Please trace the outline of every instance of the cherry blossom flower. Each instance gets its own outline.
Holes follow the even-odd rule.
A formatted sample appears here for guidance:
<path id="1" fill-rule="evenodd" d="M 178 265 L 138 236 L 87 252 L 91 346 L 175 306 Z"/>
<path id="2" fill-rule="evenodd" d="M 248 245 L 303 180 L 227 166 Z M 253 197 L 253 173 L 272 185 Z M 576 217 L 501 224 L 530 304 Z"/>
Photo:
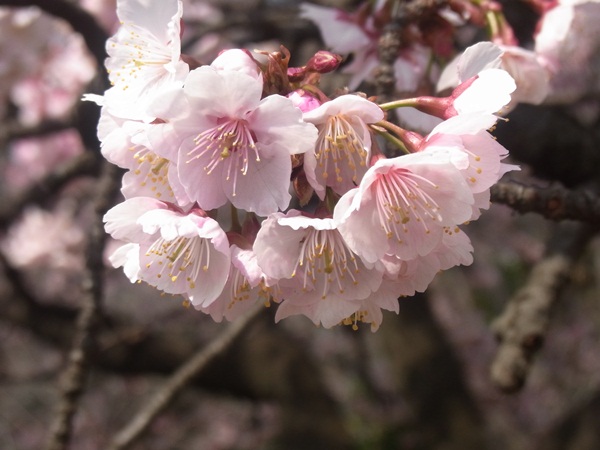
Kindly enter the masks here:
<path id="1" fill-rule="evenodd" d="M 109 78 L 114 87 L 106 92 L 107 106 L 111 108 L 112 113 L 121 117 L 154 119 L 145 115 L 145 108 L 155 94 L 177 83 L 181 83 L 189 71 L 188 65 L 181 60 L 181 43 L 180 39 L 182 11 L 182 0 L 168 0 L 157 2 L 148 2 L 141 0 L 118 0 L 117 5 L 117 14 L 122 24 L 115 35 L 108 40 L 106 49 L 109 56 L 104 64 L 109 72 Z"/>
<path id="2" fill-rule="evenodd" d="M 270 213 L 287 207 L 291 198 L 289 191 L 291 171 L 291 155 L 302 153 L 312 149 L 318 133 L 314 125 L 302 121 L 302 112 L 288 99 L 279 95 L 271 95 L 261 100 L 262 80 L 237 70 L 217 70 L 213 67 L 203 66 L 191 72 L 178 99 L 173 100 L 162 113 L 162 117 L 168 120 L 170 113 L 174 115 L 183 110 L 187 111 L 187 117 L 171 120 L 172 133 L 162 132 L 159 144 L 153 144 L 153 149 L 169 160 L 176 162 L 179 181 L 190 199 L 197 202 L 204 210 L 211 210 L 230 202 L 236 207 L 265 216 Z"/>
<path id="3" fill-rule="evenodd" d="M 361 97 L 354 95 L 343 95 L 321 105 L 303 115 L 304 120 L 317 126 L 319 133 L 314 152 L 310 151 L 304 154 L 304 168 L 307 179 L 322 200 L 325 195 L 326 186 L 332 187 L 333 191 L 341 195 L 358 185 L 367 169 L 367 164 L 371 156 L 371 133 L 367 125 L 381 121 L 384 116 L 383 111 L 375 104 Z"/>
<path id="4" fill-rule="evenodd" d="M 420 152 L 389 159 L 380 159 L 368 170 L 359 186 L 342 196 L 334 210 L 334 218 L 343 237 L 350 249 L 367 261 L 373 263 L 381 259 L 387 254 L 392 254 L 406 261 L 430 253 L 442 239 L 443 227 L 458 225 L 470 219 L 474 197 L 460 169 L 468 167 L 468 156 L 463 152 L 450 150 L 446 152 Z"/>
<path id="5" fill-rule="evenodd" d="M 263 222 L 253 247 L 259 265 L 268 276 L 278 280 L 278 296 L 283 300 L 277 311 L 276 320 L 295 314 L 303 314 L 317 324 L 321 323 L 326 328 L 339 324 L 342 320 L 355 312 L 359 306 L 358 301 L 367 297 L 378 288 L 382 278 L 383 265 L 365 263 L 350 250 L 344 241 L 331 218 L 313 218 L 302 215 L 299 211 L 292 210 L 286 214 L 274 213 Z"/>
<path id="6" fill-rule="evenodd" d="M 392 255 L 386 255 L 382 261 L 386 268 L 381 285 L 372 295 L 361 301 L 361 307 L 353 314 L 342 322 L 347 325 L 352 325 L 354 329 L 358 329 L 358 323 L 369 323 L 373 332 L 377 331 L 383 320 L 382 309 L 398 313 L 400 307 L 401 297 L 411 296 L 418 292 L 424 292 L 439 271 L 448 269 L 457 265 L 470 265 L 473 260 L 472 253 L 473 249 L 466 234 L 457 227 L 452 228 L 445 228 L 442 238 L 437 247 L 425 256 L 419 256 L 411 260 L 403 260 Z"/>
<path id="7" fill-rule="evenodd" d="M 463 160 L 458 160 L 457 166 L 475 197 L 473 221 L 479 214 L 479 208 L 488 208 L 489 188 L 496 183 L 507 171 L 519 170 L 518 166 L 502 163 L 503 159 L 508 155 L 508 151 L 491 136 L 487 130 L 495 124 L 497 117 L 491 114 L 463 114 L 449 119 L 436 126 L 432 131 L 423 141 L 419 149 L 422 152 L 441 152 L 446 153 L 459 151 L 468 156 L 468 163 L 465 167 Z"/>
<path id="8" fill-rule="evenodd" d="M 118 166 L 129 170 L 124 174 L 121 191 L 125 198 L 141 197 L 150 196 L 166 202 L 176 203 L 181 207 L 188 207 L 192 203 L 187 197 L 177 178 L 175 166 L 172 162 L 160 156 L 151 150 L 147 135 L 149 128 L 159 126 L 138 121 L 127 120 L 112 116 L 106 108 L 102 108 L 98 129 L 98 136 L 101 142 L 101 152 L 108 161 Z"/>
<path id="9" fill-rule="evenodd" d="M 228 277 L 230 261 L 230 252 L 227 237 L 216 221 L 208 217 L 200 210 L 192 210 L 187 213 L 172 208 L 166 203 L 151 198 L 140 197 L 127 200 L 108 211 L 104 217 L 106 231 L 116 239 L 125 241 L 127 244 L 115 252 L 110 258 L 115 267 L 123 266 L 132 283 L 141 280 L 167 293 L 187 295 L 194 306 L 207 307 L 221 294 Z"/>
<path id="10" fill-rule="evenodd" d="M 550 104 L 567 104 L 575 102 L 588 95 L 600 93 L 600 85 L 597 74 L 597 68 L 600 63 L 600 39 L 598 31 L 598 24 L 600 20 L 600 2 L 593 0 L 573 0 L 571 1 L 559 1 L 557 5 L 543 14 L 538 25 L 538 32 L 535 38 L 535 52 L 539 55 L 550 74 L 550 92 L 546 102 Z"/>
<path id="11" fill-rule="evenodd" d="M 206 307 L 199 307 L 198 309 L 210 315 L 216 322 L 220 322 L 224 319 L 232 321 L 241 316 L 257 303 L 269 304 L 271 291 L 270 284 L 273 283 L 264 273 L 258 265 L 256 256 L 251 249 L 240 248 L 235 244 L 231 244 L 231 264 L 227 282 L 222 292 L 213 303 Z"/>
<path id="12" fill-rule="evenodd" d="M 511 102 L 511 107 L 519 103 L 539 104 L 546 98 L 549 88 L 548 72 L 536 53 L 519 47 L 503 45 L 499 46 L 490 42 L 481 42 L 471 46 L 447 65 L 440 77 L 437 84 L 438 92 L 448 88 L 453 88 L 475 76 L 479 78 L 464 94 L 468 92 L 469 97 L 463 98 L 462 103 L 457 99 L 455 103 L 457 110 L 463 112 L 475 112 L 479 107 L 485 113 L 491 113 L 496 112 Z M 507 72 L 514 81 L 512 83 L 504 76 L 492 69 L 501 69 Z"/>

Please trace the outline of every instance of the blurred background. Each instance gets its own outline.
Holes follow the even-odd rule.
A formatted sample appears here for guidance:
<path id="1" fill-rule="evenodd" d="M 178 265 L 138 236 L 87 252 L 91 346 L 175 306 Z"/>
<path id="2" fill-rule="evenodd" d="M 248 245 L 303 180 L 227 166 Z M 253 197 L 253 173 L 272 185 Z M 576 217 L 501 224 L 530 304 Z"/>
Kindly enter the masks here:
<path id="1" fill-rule="evenodd" d="M 400 299 L 400 314 L 385 312 L 382 327 L 374 334 L 366 327 L 317 328 L 305 317 L 291 317 L 275 325 L 269 308 L 197 375 L 130 448 L 135 449 L 253 449 L 592 450 L 600 448 L 600 243 L 593 237 L 599 214 L 600 134 L 597 93 L 567 104 L 517 106 L 493 133 L 522 169 L 503 178 L 503 186 L 515 183 L 545 192 L 556 188 L 555 202 L 566 192 L 590 206 L 580 220 L 562 220 L 549 201 L 532 208 L 511 208 L 500 191 L 493 191 L 493 203 L 479 220 L 464 227 L 474 246 L 474 264 L 440 273 L 425 294 Z M 102 93 L 107 86 L 102 62 L 104 42 L 118 27 L 114 0 L 0 1 L 0 449 L 45 449 L 60 395 L 57 386 L 67 362 L 88 277 L 86 250 L 97 215 L 96 197 L 103 171 L 96 134 L 98 106 L 79 101 L 84 93 Z M 106 265 L 102 280 L 102 299 L 92 330 L 92 343 L 88 348 L 89 371 L 73 422 L 70 449 L 103 449 L 160 388 L 169 375 L 228 326 L 183 305 L 183 298 L 163 295 L 147 285 L 131 284 L 121 272 Z M 295 64 L 301 64 L 323 46 L 318 27 L 297 15 L 297 1 L 194 1 L 184 1 L 183 52 L 209 63 L 223 47 L 275 50 L 282 44 L 291 50 Z M 548 305 L 534 312 L 547 326 L 523 344 L 519 375 L 507 385 L 498 339 L 498 329 L 511 329 L 498 318 L 517 320 L 507 309 L 521 289 L 532 284 L 532 272 L 554 254 L 568 255 Z M 501 3 L 523 45 L 531 41 L 539 15 L 525 2 L 507 1 Z M 359 3 L 339 0 L 313 3 L 355 11 Z M 345 84 L 345 75 L 333 74 L 323 78 L 324 89 Z M 580 68 L 598 77 L 600 54 L 593 51 L 590 66 Z M 460 34 L 474 40 L 479 35 L 464 28 Z M 104 255 L 110 254 L 115 244 L 107 239 Z M 371 96 L 372 84 L 361 86 Z M 116 192 L 111 204 L 122 200 Z"/>

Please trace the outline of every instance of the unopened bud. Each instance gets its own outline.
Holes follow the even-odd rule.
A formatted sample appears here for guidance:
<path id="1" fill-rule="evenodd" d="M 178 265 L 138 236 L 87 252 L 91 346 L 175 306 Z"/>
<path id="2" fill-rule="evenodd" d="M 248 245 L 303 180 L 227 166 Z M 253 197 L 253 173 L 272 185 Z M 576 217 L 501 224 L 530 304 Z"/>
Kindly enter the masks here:
<path id="1" fill-rule="evenodd" d="M 342 60 L 341 56 L 327 51 L 321 50 L 316 53 L 308 62 L 306 66 L 307 70 L 323 74 L 330 72 L 338 68 Z"/>

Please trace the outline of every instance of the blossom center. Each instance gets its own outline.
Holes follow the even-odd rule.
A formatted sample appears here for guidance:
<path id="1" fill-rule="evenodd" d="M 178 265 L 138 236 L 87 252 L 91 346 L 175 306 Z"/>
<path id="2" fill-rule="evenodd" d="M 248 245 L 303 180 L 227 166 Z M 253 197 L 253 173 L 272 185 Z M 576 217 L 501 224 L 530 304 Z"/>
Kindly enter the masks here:
<path id="1" fill-rule="evenodd" d="M 151 184 L 151 190 L 157 198 L 162 197 L 162 192 L 165 188 L 171 194 L 173 193 L 168 181 L 168 170 L 170 162 L 167 159 L 160 157 L 145 147 L 140 146 L 141 149 L 134 154 L 134 160 L 138 163 L 138 167 L 134 171 L 135 175 L 141 177 L 140 186 L 144 187 Z M 131 150 L 137 150 L 137 147 L 132 147 Z"/>
<path id="2" fill-rule="evenodd" d="M 161 237 L 152 244 L 146 253 L 146 257 L 154 255 L 157 258 L 146 264 L 146 268 L 149 270 L 154 262 L 159 266 L 155 269 L 157 278 L 162 278 L 164 274 L 168 276 L 171 282 L 175 283 L 184 278 L 190 289 L 195 289 L 195 281 L 201 271 L 208 271 L 210 264 L 210 245 L 207 239 L 196 237 L 189 238 L 185 237 L 181 237 L 171 240 L 166 240 Z"/>
<path id="3" fill-rule="evenodd" d="M 320 130 L 316 146 L 315 154 L 318 166 L 321 171 L 324 179 L 329 179 L 333 178 L 336 182 L 341 183 L 345 176 L 349 176 L 354 183 L 358 183 L 359 174 L 357 168 L 366 166 L 367 151 L 365 147 L 363 139 L 357 134 L 353 126 L 344 115 L 336 115 L 328 118 L 325 124 Z"/>
<path id="4" fill-rule="evenodd" d="M 298 268 L 302 268 L 304 273 L 303 289 L 308 290 L 309 282 L 316 288 L 321 287 L 321 298 L 325 299 L 332 289 L 337 289 L 339 293 L 343 294 L 348 283 L 354 285 L 358 284 L 357 276 L 360 270 L 354 255 L 345 243 L 337 230 L 322 230 L 310 229 L 305 237 L 301 242 L 300 254 L 291 277 L 296 276 Z"/>
<path id="5" fill-rule="evenodd" d="M 375 199 L 381 224 L 388 238 L 395 237 L 399 242 L 403 242 L 404 235 L 409 232 L 410 223 L 420 223 L 426 233 L 429 233 L 429 222 L 440 221 L 439 206 L 433 198 L 427 193 L 427 189 L 438 189 L 436 185 L 429 180 L 405 169 L 397 169 L 381 175 L 375 183 Z"/>
<path id="6" fill-rule="evenodd" d="M 153 34 L 142 27 L 132 23 L 129 23 L 123 26 L 129 31 L 124 39 L 118 43 L 113 42 L 111 47 L 118 48 L 123 52 L 122 58 L 124 59 L 123 64 L 115 71 L 110 73 L 112 82 L 127 83 L 129 79 L 136 78 L 144 68 L 156 71 L 154 78 L 160 78 L 168 68 L 164 67 L 172 61 L 172 54 L 167 44 L 160 43 Z M 129 85 L 125 85 L 122 89 L 126 90 Z"/>
<path id="7" fill-rule="evenodd" d="M 203 168 L 207 175 L 212 174 L 218 167 L 222 167 L 226 181 L 233 181 L 233 195 L 235 196 L 238 174 L 246 175 L 248 171 L 250 158 L 254 157 L 256 162 L 260 162 L 256 139 L 246 120 L 240 119 L 228 119 L 221 119 L 217 125 L 197 135 L 194 139 L 195 146 L 189 153 L 187 163 L 200 158 L 204 163 Z"/>

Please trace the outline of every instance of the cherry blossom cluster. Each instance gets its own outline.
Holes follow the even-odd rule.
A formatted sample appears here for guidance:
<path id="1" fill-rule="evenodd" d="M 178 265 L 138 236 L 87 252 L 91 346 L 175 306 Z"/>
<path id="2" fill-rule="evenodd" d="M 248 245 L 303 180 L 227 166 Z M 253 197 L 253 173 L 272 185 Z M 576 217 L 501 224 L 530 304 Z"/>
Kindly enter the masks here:
<path id="1" fill-rule="evenodd" d="M 301 67 L 289 67 L 290 53 L 283 47 L 277 52 L 251 52 L 240 49 L 225 50 L 208 65 L 181 53 L 182 1 L 147 2 L 141 0 L 120 0 L 116 12 L 122 24 L 106 46 L 109 54 L 106 64 L 113 86 L 102 96 L 86 96 L 103 107 L 98 129 L 104 157 L 126 170 L 121 191 L 125 199 L 105 215 L 106 231 L 123 244 L 109 258 L 133 282 L 143 281 L 168 294 L 180 295 L 195 308 L 210 315 L 217 321 L 234 319 L 257 303 L 277 304 L 276 320 L 300 314 L 327 328 L 340 324 L 368 323 L 376 331 L 382 320 L 382 310 L 398 311 L 400 297 L 424 291 L 438 272 L 472 262 L 472 245 L 460 226 L 475 219 L 489 206 L 489 189 L 506 172 L 517 168 L 502 162 L 508 152 L 489 134 L 518 85 L 501 66 L 502 50 L 492 44 L 473 48 L 455 64 L 455 87 L 447 97 L 424 96 L 378 104 L 374 98 L 344 88 L 329 96 L 318 87 L 322 76 L 338 69 L 342 57 L 324 50 L 317 53 Z M 438 118 L 440 123 L 425 135 L 396 125 L 387 112 L 409 106 Z M 396 153 L 383 152 L 384 144 L 394 146 Z"/>

